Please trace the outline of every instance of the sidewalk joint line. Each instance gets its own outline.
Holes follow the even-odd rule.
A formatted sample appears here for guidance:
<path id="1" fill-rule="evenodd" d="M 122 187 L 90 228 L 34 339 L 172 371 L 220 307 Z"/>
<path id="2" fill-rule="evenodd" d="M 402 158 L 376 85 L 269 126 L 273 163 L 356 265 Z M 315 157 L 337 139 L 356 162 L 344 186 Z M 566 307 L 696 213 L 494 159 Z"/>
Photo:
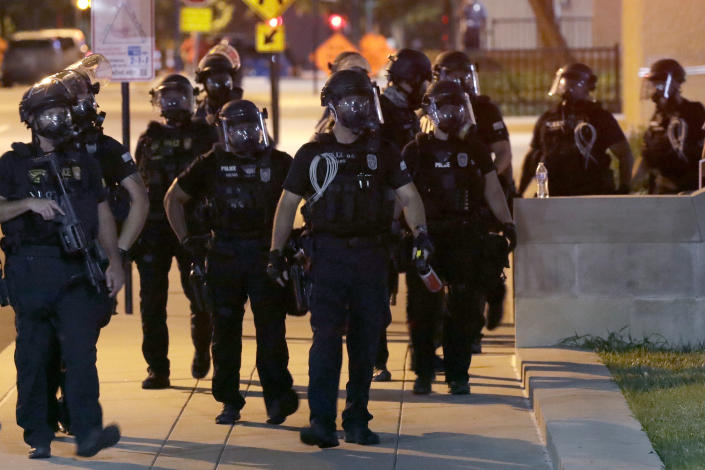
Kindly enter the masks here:
<path id="1" fill-rule="evenodd" d="M 187 406 L 194 394 L 201 379 L 197 379 L 190 393 L 185 402 L 171 426 L 171 427 L 166 436 L 162 442 L 149 467 L 150 470 L 153 468 L 161 453 L 174 431 L 179 420 L 183 414 Z"/>
<path id="2" fill-rule="evenodd" d="M 403 368 L 402 383 L 400 394 L 399 413 L 397 423 L 396 441 L 395 443 L 393 463 L 393 469 L 396 469 L 398 456 L 399 444 L 401 429 L 403 415 L 404 395 L 406 387 L 407 363 L 409 356 L 410 347 L 407 346 L 403 362 L 404 366 Z"/>
<path id="3" fill-rule="evenodd" d="M 230 438 L 237 423 L 231 425 L 225 438 L 224 443 L 220 451 L 213 470 L 216 470 L 220 464 L 225 451 L 229 443 Z M 256 364 L 252 369 L 252 370 L 249 376 L 247 386 L 243 394 L 246 399 L 253 379 L 256 368 Z"/>

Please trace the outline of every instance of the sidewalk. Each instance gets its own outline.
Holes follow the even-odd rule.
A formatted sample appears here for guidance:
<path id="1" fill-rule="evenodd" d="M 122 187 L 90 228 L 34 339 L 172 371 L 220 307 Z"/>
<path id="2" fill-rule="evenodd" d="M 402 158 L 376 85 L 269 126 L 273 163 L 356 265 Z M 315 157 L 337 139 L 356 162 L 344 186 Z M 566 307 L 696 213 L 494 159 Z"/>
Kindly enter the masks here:
<path id="1" fill-rule="evenodd" d="M 254 365 L 254 326 L 250 312 L 246 313 L 243 344 L 242 389 L 248 399 L 240 422 L 231 427 L 213 424 L 220 407 L 210 395 L 210 377 L 200 381 L 190 378 L 191 347 L 185 301 L 172 274 L 169 313 L 172 372 L 172 388 L 160 391 L 144 391 L 139 386 L 146 373 L 140 349 L 141 335 L 139 316 L 117 315 L 103 332 L 98 346 L 102 404 L 106 423 L 117 420 L 124 436 L 117 448 L 106 450 L 91 460 L 75 458 L 73 438 L 59 437 L 52 446 L 53 458 L 46 461 L 30 461 L 14 416 L 16 393 L 14 387 L 13 344 L 0 354 L 0 467 L 6 469 L 171 469 L 232 469 L 256 467 L 274 469 L 324 469 L 328 468 L 403 469 L 458 468 L 473 469 L 550 469 L 550 464 L 513 361 L 514 355 L 513 328 L 505 325 L 485 338 L 484 353 L 473 359 L 470 397 L 450 396 L 444 383 L 436 381 L 432 395 L 419 397 L 410 393 L 415 374 L 408 371 L 407 337 L 403 305 L 393 308 L 394 321 L 390 328 L 390 366 L 393 382 L 373 385 L 369 410 L 375 416 L 370 427 L 381 434 L 382 445 L 370 447 L 342 443 L 339 448 L 324 450 L 300 444 L 298 430 L 308 422 L 306 395 L 308 351 L 311 337 L 308 317 L 287 320 L 291 370 L 301 401 L 300 410 L 280 426 L 267 425 L 261 389 Z M 339 406 L 342 411 L 347 366 L 344 361 Z M 399 300 L 406 298 L 400 291 Z"/>

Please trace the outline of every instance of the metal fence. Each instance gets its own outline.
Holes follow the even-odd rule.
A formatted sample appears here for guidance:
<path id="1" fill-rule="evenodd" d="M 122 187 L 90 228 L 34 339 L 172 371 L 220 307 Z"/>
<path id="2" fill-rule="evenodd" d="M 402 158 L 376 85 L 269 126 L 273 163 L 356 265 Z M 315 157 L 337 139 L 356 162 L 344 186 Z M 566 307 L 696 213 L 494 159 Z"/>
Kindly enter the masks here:
<path id="1" fill-rule="evenodd" d="M 578 48 L 565 50 L 548 48 L 534 49 L 508 49 L 475 51 L 470 53 L 478 65 L 482 93 L 488 95 L 499 104 L 504 115 L 536 115 L 542 113 L 555 103 L 555 99 L 547 96 L 557 69 L 569 61 L 581 62 L 590 66 L 598 78 L 595 96 L 611 112 L 621 112 L 621 99 L 620 54 L 619 45 L 612 47 L 588 48 Z"/>

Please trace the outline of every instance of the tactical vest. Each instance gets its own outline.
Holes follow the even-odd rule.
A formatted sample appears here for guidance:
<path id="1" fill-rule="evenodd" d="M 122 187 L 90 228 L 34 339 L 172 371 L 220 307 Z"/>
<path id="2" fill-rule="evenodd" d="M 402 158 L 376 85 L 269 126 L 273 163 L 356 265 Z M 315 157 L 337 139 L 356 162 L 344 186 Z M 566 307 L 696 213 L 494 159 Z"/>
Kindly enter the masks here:
<path id="1" fill-rule="evenodd" d="M 681 190 L 697 188 L 697 163 L 700 158 L 701 145 L 694 146 L 688 140 L 689 133 L 693 130 L 688 128 L 688 122 L 676 113 L 668 114 L 657 111 L 652 118 L 644 135 L 644 140 L 642 156 L 647 166 L 656 170 L 674 182 Z"/>
<path id="2" fill-rule="evenodd" d="M 375 138 L 368 147 L 341 150 L 332 134 L 319 134 L 316 140 L 323 144 L 318 158 L 317 177 L 319 184 L 323 184 L 326 172 L 326 155 L 337 160 L 339 164 L 336 176 L 319 199 L 309 198 L 302 210 L 305 220 L 312 228 L 314 233 L 323 233 L 346 237 L 359 236 L 370 236 L 384 234 L 390 230 L 395 202 L 395 193 L 384 179 L 380 166 L 379 143 Z"/>
<path id="3" fill-rule="evenodd" d="M 574 109 L 560 106 L 561 113 L 555 113 L 543 122 L 540 132 L 542 145 L 542 156 L 549 175 L 549 191 L 551 195 L 561 196 L 610 193 L 614 191 L 614 182 L 609 180 L 613 177 L 608 165 L 602 164 L 600 160 L 603 156 L 596 154 L 593 147 L 598 138 L 597 132 L 594 126 L 590 121 L 588 111 L 590 106 L 599 106 L 599 104 L 586 103 L 582 106 Z"/>
<path id="4" fill-rule="evenodd" d="M 217 146 L 214 151 L 217 167 L 213 188 L 213 193 L 210 198 L 213 214 L 211 225 L 216 237 L 223 236 L 255 237 L 267 235 L 271 231 L 275 209 L 281 189 L 272 182 L 274 176 L 272 168 L 271 148 L 265 151 L 258 159 L 249 161 L 243 158 L 239 158 Z"/>
<path id="5" fill-rule="evenodd" d="M 179 174 L 184 170 L 199 156 L 207 151 L 212 130 L 204 124 L 195 124 L 199 121 L 193 121 L 187 128 L 170 128 L 155 122 L 150 123 L 146 135 L 145 148 L 138 163 L 138 168 L 148 190 L 150 205 L 148 220 L 166 222 L 166 217 L 163 205 L 163 199 L 169 187 Z M 190 233 L 202 233 L 206 230 L 203 227 L 209 222 L 204 217 L 203 201 L 190 201 L 185 205 L 186 217 Z"/>
<path id="6" fill-rule="evenodd" d="M 86 236 L 91 240 L 97 236 L 98 226 L 97 203 L 96 196 L 91 187 L 90 176 L 95 177 L 86 166 L 86 162 L 77 152 L 63 152 L 57 154 L 57 163 L 65 187 L 77 215 L 84 225 Z M 35 245 L 61 245 L 58 235 L 59 225 L 54 221 L 46 221 L 38 214 L 29 211 L 2 224 L 2 231 L 6 238 L 6 245 L 18 246 L 22 244 Z M 12 146 L 14 153 L 20 157 L 16 170 L 25 172 L 30 184 L 28 194 L 16 194 L 17 198 L 35 197 L 40 198 L 58 199 L 59 192 L 55 179 L 51 177 L 47 163 L 38 161 L 39 154 L 32 146 L 22 143 L 14 143 Z"/>
<path id="7" fill-rule="evenodd" d="M 446 149 L 430 134 L 417 134 L 415 142 L 418 148 L 419 160 L 418 168 L 414 177 L 414 182 L 422 198 L 428 219 L 430 228 L 442 221 L 451 225 L 456 222 L 476 220 L 484 203 L 485 180 L 481 169 L 472 156 L 458 148 L 451 150 Z"/>

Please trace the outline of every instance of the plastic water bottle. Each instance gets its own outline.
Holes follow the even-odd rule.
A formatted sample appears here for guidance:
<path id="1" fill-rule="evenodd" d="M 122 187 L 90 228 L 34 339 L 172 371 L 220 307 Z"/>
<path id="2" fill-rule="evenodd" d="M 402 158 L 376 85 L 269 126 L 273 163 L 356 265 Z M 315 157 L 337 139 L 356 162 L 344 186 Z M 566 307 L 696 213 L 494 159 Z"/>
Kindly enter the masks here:
<path id="1" fill-rule="evenodd" d="M 538 198 L 549 198 L 548 181 L 548 173 L 546 168 L 543 162 L 539 162 L 536 171 L 536 179 L 538 187 L 537 194 Z"/>

